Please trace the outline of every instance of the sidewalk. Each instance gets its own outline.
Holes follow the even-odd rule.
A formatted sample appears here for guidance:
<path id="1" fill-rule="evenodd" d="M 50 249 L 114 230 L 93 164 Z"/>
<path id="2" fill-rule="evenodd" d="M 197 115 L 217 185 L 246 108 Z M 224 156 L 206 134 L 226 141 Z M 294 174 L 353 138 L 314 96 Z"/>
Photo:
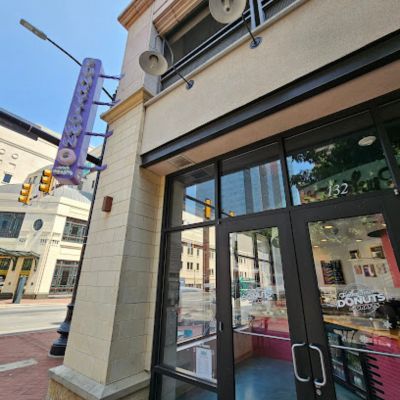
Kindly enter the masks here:
<path id="1" fill-rule="evenodd" d="M 68 298 L 58 298 L 36 299 L 22 299 L 20 303 L 18 304 L 14 304 L 14 306 L 25 305 L 52 305 L 50 304 L 57 305 L 67 305 L 71 302 L 71 298 L 70 297 Z M 7 306 L 13 304 L 11 299 L 7 299 L 9 300 L 0 300 L 0 307 Z"/>
<path id="2" fill-rule="evenodd" d="M 48 369 L 62 364 L 63 358 L 49 358 L 48 353 L 53 341 L 59 337 L 55 330 L 47 331 L 34 332 L 5 335 L 0 335 L 0 398 L 6 400 L 44 400 L 47 392 L 48 380 Z"/>

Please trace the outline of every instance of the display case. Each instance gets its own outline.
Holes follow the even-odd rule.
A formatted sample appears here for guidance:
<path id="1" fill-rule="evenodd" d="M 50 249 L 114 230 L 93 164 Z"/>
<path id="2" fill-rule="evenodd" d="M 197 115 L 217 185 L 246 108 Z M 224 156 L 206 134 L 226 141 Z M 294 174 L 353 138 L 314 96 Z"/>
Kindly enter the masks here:
<path id="1" fill-rule="evenodd" d="M 357 352 L 356 347 L 354 351 L 341 349 L 333 346 L 345 346 L 340 335 L 332 331 L 327 333 L 330 349 L 332 362 L 333 374 L 337 385 L 342 386 L 356 394 L 360 399 L 370 399 L 368 391 L 370 376 L 368 365 L 368 361 L 363 353 Z"/>

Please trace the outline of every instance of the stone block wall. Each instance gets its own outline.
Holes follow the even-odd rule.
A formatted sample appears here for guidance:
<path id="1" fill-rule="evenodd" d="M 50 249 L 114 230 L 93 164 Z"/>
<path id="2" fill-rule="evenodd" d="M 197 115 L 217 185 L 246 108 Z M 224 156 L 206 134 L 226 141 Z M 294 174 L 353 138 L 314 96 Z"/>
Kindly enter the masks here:
<path id="1" fill-rule="evenodd" d="M 74 380 L 79 376 L 93 383 L 85 386 L 84 394 L 91 391 L 90 387 L 95 387 L 96 396 L 87 398 L 103 398 L 99 394 L 124 388 L 119 398 L 143 399 L 143 384 L 148 385 L 154 318 L 164 183 L 164 179 L 140 167 L 141 136 L 144 116 L 143 101 L 108 122 L 114 133 L 107 142 L 104 161 L 109 167 L 101 173 L 87 243 L 64 365 L 53 370 L 50 388 L 56 382 L 75 394 Z M 104 195 L 113 197 L 112 212 L 102 212 L 101 207 Z M 56 391 L 49 391 L 50 400 L 62 399 L 59 386 Z"/>

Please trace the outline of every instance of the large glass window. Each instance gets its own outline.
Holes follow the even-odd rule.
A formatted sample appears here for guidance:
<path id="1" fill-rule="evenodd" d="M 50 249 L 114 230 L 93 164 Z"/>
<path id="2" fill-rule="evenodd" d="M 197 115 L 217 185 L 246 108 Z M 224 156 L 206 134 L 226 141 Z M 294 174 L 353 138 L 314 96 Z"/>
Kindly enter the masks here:
<path id="1" fill-rule="evenodd" d="M 356 194 L 385 189 L 393 187 L 393 181 L 386 163 L 380 143 L 378 139 L 376 129 L 372 124 L 373 123 L 367 113 L 348 118 L 337 123 L 322 127 L 286 140 L 286 146 L 288 153 L 287 161 L 293 200 L 295 205 L 303 204 Z"/>
<path id="2" fill-rule="evenodd" d="M 0 237 L 7 238 L 18 238 L 24 218 L 25 214 L 23 213 L 0 212 Z"/>
<path id="3" fill-rule="evenodd" d="M 211 251 L 215 251 L 215 227 L 205 227 L 197 229 L 190 229 L 179 232 L 170 233 L 168 237 L 168 253 L 164 327 L 165 342 L 163 352 L 163 362 L 172 367 L 179 367 L 200 378 L 214 382 L 216 378 L 216 322 L 215 318 L 216 308 L 216 286 L 215 275 L 211 274 L 211 270 L 215 270 L 215 258 L 211 258 Z M 193 253 L 184 251 L 184 247 L 196 249 Z M 193 269 L 193 261 L 200 267 Z M 189 264 L 190 268 L 185 267 Z"/>
<path id="4" fill-rule="evenodd" d="M 25 258 L 23 262 L 22 269 L 20 270 L 25 271 L 30 271 L 32 267 L 33 263 L 33 258 Z"/>
<path id="5" fill-rule="evenodd" d="M 281 166 L 278 154 L 278 146 L 274 144 L 228 159 L 222 163 L 221 189 L 222 213 L 223 217 L 233 216 L 253 213 L 273 209 L 285 207 L 286 204 L 285 199 Z"/>
<path id="6" fill-rule="evenodd" d="M 9 258 L 0 258 L 0 271 L 8 271 L 9 268 L 11 263 L 11 259 Z"/>
<path id="7" fill-rule="evenodd" d="M 50 293 L 71 293 L 73 290 L 75 284 L 79 261 L 61 260 L 57 260 L 55 269 L 51 285 Z"/>
<path id="8" fill-rule="evenodd" d="M 346 400 L 352 398 L 352 393 L 359 393 L 359 398 L 367 398 L 368 387 L 372 389 L 378 388 L 386 395 L 381 398 L 389 399 L 398 397 L 398 383 L 400 379 L 400 339 L 399 335 L 400 319 L 400 272 L 382 213 L 355 217 L 313 222 L 308 224 L 320 294 L 320 298 L 326 334 L 329 342 L 338 400 Z M 381 353 L 380 357 L 368 351 Z M 371 371 L 376 371 L 372 380 Z"/>
<path id="9" fill-rule="evenodd" d="M 172 187 L 172 200 L 171 219 L 170 221 L 172 226 L 192 224 L 215 219 L 215 189 L 214 166 L 211 165 L 188 172 L 174 179 Z"/>
<path id="10" fill-rule="evenodd" d="M 82 220 L 70 218 L 67 218 L 63 234 L 62 240 L 66 241 L 79 243 L 83 243 L 85 234 L 86 234 L 86 230 L 87 222 Z"/>
<path id="11" fill-rule="evenodd" d="M 166 37 L 172 49 L 175 63 L 204 42 L 214 34 L 224 27 L 224 25 L 216 21 L 210 14 L 208 6 L 206 6 L 197 11 L 196 15 L 188 17 L 188 22 L 182 24 Z M 171 56 L 166 48 L 166 56 L 169 61 Z"/>

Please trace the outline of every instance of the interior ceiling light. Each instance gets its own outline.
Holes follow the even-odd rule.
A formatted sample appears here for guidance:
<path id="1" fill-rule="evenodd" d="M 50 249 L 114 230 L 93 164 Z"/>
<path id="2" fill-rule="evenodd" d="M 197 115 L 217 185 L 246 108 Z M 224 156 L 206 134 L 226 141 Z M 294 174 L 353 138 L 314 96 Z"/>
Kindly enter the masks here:
<path id="1" fill-rule="evenodd" d="M 319 248 L 319 246 L 317 245 L 312 246 L 315 248 Z"/>
<path id="2" fill-rule="evenodd" d="M 362 242 L 362 239 L 356 239 L 356 242 Z"/>
<path id="3" fill-rule="evenodd" d="M 332 229 L 335 227 L 333 225 L 327 224 L 328 225 L 324 225 L 323 228 L 326 229 Z"/>
<path id="4" fill-rule="evenodd" d="M 321 242 L 327 242 L 327 239 L 321 239 Z"/>
<path id="5" fill-rule="evenodd" d="M 358 145 L 362 147 L 364 147 L 372 145 L 376 140 L 376 136 L 372 136 L 372 135 L 370 136 L 366 136 L 362 138 L 358 141 Z"/>

